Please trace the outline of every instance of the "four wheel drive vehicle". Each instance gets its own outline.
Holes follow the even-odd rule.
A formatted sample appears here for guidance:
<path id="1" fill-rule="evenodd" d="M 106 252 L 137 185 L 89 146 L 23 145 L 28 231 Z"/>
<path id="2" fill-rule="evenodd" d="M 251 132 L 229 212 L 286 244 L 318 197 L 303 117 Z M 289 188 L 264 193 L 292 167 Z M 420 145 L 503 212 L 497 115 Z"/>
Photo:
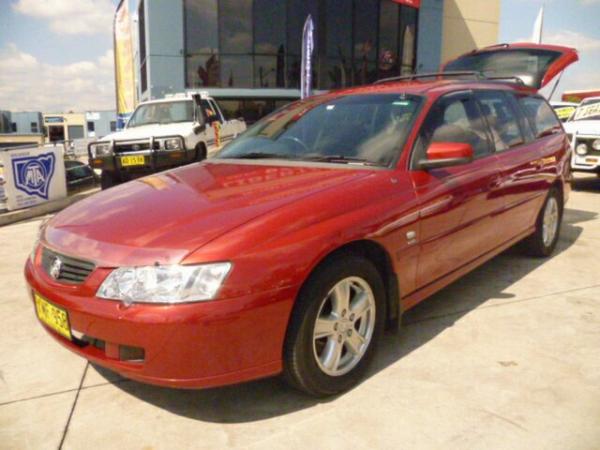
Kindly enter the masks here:
<path id="1" fill-rule="evenodd" d="M 101 181 L 102 188 L 107 188 L 133 178 L 193 162 L 202 160 L 218 151 L 221 147 L 246 129 L 243 120 L 226 120 L 216 102 L 204 92 L 192 94 L 181 94 L 139 104 L 129 120 L 125 129 L 108 135 L 88 146 L 90 166 L 102 170 Z M 214 123 L 218 123 L 218 132 L 215 136 Z"/>
<path id="2" fill-rule="evenodd" d="M 555 112 L 557 116 L 562 122 L 566 122 L 572 115 L 576 109 L 579 104 L 572 102 L 550 102 L 551 105 Z"/>
<path id="3" fill-rule="evenodd" d="M 582 101 L 568 121 L 563 125 L 571 140 L 572 148 L 574 151 L 572 156 L 571 167 L 573 171 L 588 172 L 596 172 L 600 177 L 600 97 L 586 98 Z"/>
<path id="4" fill-rule="evenodd" d="M 40 322 L 63 346 L 100 365 L 142 382 L 178 387 L 205 387 L 229 384 L 282 373 L 290 384 L 312 395 L 325 396 L 344 391 L 359 381 L 371 360 L 386 324 L 396 323 L 404 311 L 521 240 L 532 255 L 549 256 L 557 243 L 565 201 L 568 196 L 569 142 L 557 117 L 535 88 L 514 82 L 458 79 L 454 73 L 432 79 L 401 80 L 334 92 L 296 102 L 262 119 L 214 158 L 130 182 L 72 205 L 46 224 L 24 271 Z M 531 45 L 522 49 L 532 72 L 529 79 L 546 79 L 545 72 L 565 67 L 563 54 L 577 55 L 572 49 Z M 476 52 L 471 54 L 464 70 L 479 63 Z M 493 53 L 486 49 L 480 55 L 492 58 Z"/>

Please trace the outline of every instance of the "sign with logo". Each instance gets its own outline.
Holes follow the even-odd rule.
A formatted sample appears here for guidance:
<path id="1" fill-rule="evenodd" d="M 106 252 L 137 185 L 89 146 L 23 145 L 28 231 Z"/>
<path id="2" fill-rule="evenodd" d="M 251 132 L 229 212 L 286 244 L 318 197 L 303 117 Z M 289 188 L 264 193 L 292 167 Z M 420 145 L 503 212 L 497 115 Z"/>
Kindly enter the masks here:
<path id="1" fill-rule="evenodd" d="M 48 147 L 22 148 L 0 152 L 0 162 L 3 166 L 5 182 L 4 186 L 7 199 L 7 208 L 11 210 L 29 207 L 48 201 L 66 197 L 66 180 L 62 147 Z"/>

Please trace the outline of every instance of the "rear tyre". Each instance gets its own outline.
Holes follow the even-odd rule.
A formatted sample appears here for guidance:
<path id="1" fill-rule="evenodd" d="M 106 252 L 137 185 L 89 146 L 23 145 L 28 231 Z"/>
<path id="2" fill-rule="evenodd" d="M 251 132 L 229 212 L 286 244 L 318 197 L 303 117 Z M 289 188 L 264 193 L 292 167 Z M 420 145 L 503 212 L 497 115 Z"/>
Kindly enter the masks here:
<path id="1" fill-rule="evenodd" d="M 536 231 L 524 241 L 524 246 L 525 250 L 530 256 L 539 257 L 546 257 L 552 254 L 558 241 L 562 219 L 563 211 L 561 198 L 559 192 L 556 188 L 552 188 L 549 192 L 545 202 L 538 216 L 536 223 Z"/>
<path id="2" fill-rule="evenodd" d="M 302 288 L 295 305 L 287 332 L 284 350 L 284 377 L 290 385 L 313 396 L 320 397 L 334 395 L 347 390 L 359 382 L 367 369 L 383 332 L 386 316 L 385 290 L 380 274 L 369 260 L 352 254 L 335 257 L 324 263 L 314 272 Z"/>
<path id="3" fill-rule="evenodd" d="M 101 183 L 101 189 L 104 190 L 112 187 L 118 184 L 118 181 L 116 177 L 115 173 L 103 170 L 101 174 L 100 185 Z"/>

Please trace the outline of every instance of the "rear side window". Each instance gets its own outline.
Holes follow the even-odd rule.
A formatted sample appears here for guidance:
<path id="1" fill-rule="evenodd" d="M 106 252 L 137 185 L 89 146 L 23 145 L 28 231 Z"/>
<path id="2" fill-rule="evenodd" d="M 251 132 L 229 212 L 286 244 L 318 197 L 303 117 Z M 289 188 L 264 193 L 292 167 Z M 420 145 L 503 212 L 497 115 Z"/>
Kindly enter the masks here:
<path id="1" fill-rule="evenodd" d="M 524 140 L 512 106 L 509 102 L 507 97 L 501 92 L 485 91 L 481 91 L 476 94 L 481 106 L 482 113 L 487 120 L 496 150 L 497 151 L 503 151 L 515 146 L 523 144 Z"/>
<path id="2" fill-rule="evenodd" d="M 533 129 L 536 139 L 553 133 L 558 130 L 562 129 L 559 119 L 556 116 L 553 110 L 543 98 L 531 96 L 526 96 L 518 98 L 518 100 Z"/>
<path id="3" fill-rule="evenodd" d="M 491 153 L 485 125 L 477 104 L 469 94 L 461 94 L 443 98 L 432 107 L 422 127 L 413 156 L 413 163 L 425 158 L 427 149 L 432 142 L 456 142 L 469 143 L 473 147 L 474 157 L 480 157 Z"/>

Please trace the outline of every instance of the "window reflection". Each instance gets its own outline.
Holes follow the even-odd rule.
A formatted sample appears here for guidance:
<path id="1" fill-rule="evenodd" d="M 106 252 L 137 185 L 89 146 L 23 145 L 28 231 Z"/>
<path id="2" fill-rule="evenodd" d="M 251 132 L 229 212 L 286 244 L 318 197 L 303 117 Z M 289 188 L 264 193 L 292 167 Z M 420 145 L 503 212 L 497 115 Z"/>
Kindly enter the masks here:
<path id="1" fill-rule="evenodd" d="M 219 25 L 220 53 L 243 53 L 247 54 L 252 52 L 252 0 L 220 0 L 219 5 Z"/>
<path id="2" fill-rule="evenodd" d="M 332 89 L 370 83 L 382 78 L 414 72 L 418 11 L 402 5 L 390 0 L 185 0 L 186 87 L 193 88 L 207 87 L 272 88 L 299 88 L 302 28 L 308 13 L 312 15 L 316 26 L 313 83 L 314 89 Z"/>

